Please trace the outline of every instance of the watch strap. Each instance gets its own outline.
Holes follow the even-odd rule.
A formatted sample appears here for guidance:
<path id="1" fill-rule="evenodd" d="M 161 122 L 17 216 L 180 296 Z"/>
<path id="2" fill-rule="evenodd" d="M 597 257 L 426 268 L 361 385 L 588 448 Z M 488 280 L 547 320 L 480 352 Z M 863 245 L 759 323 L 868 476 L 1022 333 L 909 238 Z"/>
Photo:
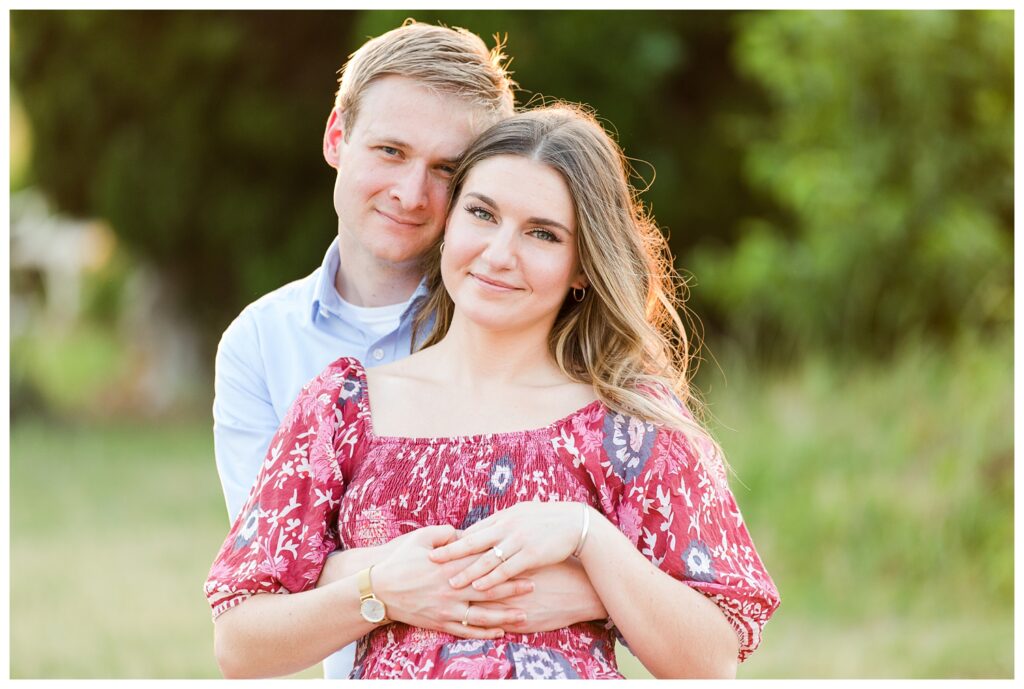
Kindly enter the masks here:
<path id="1" fill-rule="evenodd" d="M 362 570 L 357 573 L 357 586 L 359 590 L 360 599 L 360 603 L 370 599 L 378 602 L 384 609 L 384 615 L 383 619 L 375 623 L 381 625 L 390 623 L 392 621 L 387 617 L 386 608 L 383 602 L 375 596 L 372 586 L 372 578 L 371 571 L 374 565 Z"/>
<path id="2" fill-rule="evenodd" d="M 358 572 L 357 577 L 357 585 L 359 590 L 360 600 L 364 600 L 370 597 L 374 597 L 372 587 L 372 581 L 370 571 L 372 569 L 372 565 Z"/>

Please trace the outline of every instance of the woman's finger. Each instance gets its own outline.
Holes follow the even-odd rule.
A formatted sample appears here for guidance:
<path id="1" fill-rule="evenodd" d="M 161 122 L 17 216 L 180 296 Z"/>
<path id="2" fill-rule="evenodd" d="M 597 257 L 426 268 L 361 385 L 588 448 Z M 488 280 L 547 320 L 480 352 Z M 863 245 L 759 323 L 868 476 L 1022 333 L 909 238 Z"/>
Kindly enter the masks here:
<path id="1" fill-rule="evenodd" d="M 510 555 L 494 546 L 459 573 L 450 578 L 449 583 L 454 588 L 459 589 L 482 577 L 503 563 Z"/>
<path id="2" fill-rule="evenodd" d="M 486 591 L 505 582 L 532 567 L 532 563 L 527 562 L 527 556 L 520 554 L 516 554 L 492 569 L 487 573 L 478 578 L 472 579 L 472 588 L 478 591 Z"/>
<path id="3" fill-rule="evenodd" d="M 473 554 L 480 553 L 493 546 L 498 538 L 497 534 L 488 530 L 484 530 L 473 534 L 468 534 L 461 538 L 441 547 L 436 548 L 430 551 L 429 556 L 432 561 L 438 563 L 446 562 Z"/>
<path id="4" fill-rule="evenodd" d="M 468 535 L 475 534 L 492 526 L 495 522 L 497 515 L 497 513 L 478 521 L 468 527 L 456 535 L 460 539 Z"/>

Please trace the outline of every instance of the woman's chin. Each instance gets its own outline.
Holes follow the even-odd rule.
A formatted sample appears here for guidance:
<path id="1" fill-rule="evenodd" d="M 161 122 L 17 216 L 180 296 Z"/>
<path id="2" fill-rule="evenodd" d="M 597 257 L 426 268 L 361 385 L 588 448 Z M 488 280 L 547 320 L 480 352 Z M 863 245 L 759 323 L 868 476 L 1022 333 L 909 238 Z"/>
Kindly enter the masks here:
<path id="1" fill-rule="evenodd" d="M 464 313 L 466 323 L 483 330 L 494 331 L 512 331 L 518 328 L 515 322 L 507 318 L 502 318 L 499 314 L 491 313 L 470 313 Z"/>
<path id="2" fill-rule="evenodd" d="M 537 309 L 526 309 L 528 299 L 515 303 L 509 303 L 502 299 L 490 298 L 490 295 L 483 296 L 476 294 L 461 292 L 454 300 L 455 310 L 466 323 L 485 330 L 498 332 L 523 333 L 534 330 L 543 323 L 554 322 L 554 314 L 536 313 Z"/>

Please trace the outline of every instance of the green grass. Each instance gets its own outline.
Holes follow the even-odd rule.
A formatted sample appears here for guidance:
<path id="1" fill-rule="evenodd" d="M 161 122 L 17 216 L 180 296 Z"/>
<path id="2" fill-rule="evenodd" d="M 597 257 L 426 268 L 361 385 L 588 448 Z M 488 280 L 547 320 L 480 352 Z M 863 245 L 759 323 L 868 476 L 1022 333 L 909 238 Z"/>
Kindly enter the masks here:
<path id="1" fill-rule="evenodd" d="M 714 381 L 708 397 L 719 437 L 737 474 L 731 482 L 759 550 L 782 593 L 783 605 L 766 627 L 763 646 L 740 668 L 739 677 L 1013 677 L 1013 507 L 1012 350 L 1006 341 L 944 353 L 916 349 L 884 367 L 843 367 L 812 362 L 767 378 L 735 361 L 723 362 L 729 385 Z M 11 673 L 14 678 L 219 677 L 212 655 L 212 626 L 201 586 L 227 526 L 207 422 L 71 428 L 24 420 L 11 428 Z M 625 651 L 618 656 L 628 677 L 648 676 Z M 318 667 L 297 676 L 319 677 Z"/>
<path id="2" fill-rule="evenodd" d="M 907 349 L 888 365 L 844 367 L 815 360 L 767 380 L 733 360 L 726 367 L 728 386 L 720 380 L 708 396 L 718 436 L 736 473 L 731 484 L 761 555 L 780 590 L 784 604 L 765 630 L 764 645 L 741 669 L 741 677 L 1013 677 L 1013 432 L 1012 343 L 1007 339 L 982 344 L 970 342 L 948 352 L 924 348 Z"/>

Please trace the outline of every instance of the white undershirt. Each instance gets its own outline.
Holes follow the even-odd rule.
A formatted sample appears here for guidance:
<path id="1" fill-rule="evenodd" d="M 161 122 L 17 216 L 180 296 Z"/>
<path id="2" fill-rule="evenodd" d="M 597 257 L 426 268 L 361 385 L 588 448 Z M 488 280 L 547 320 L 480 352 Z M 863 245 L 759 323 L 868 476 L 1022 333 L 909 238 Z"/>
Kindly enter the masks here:
<path id="1" fill-rule="evenodd" d="M 342 320 L 358 329 L 364 334 L 367 344 L 374 342 L 398 328 L 402 315 L 408 307 L 411 299 L 395 304 L 376 307 L 365 307 L 351 304 L 339 296 L 335 309 Z"/>

